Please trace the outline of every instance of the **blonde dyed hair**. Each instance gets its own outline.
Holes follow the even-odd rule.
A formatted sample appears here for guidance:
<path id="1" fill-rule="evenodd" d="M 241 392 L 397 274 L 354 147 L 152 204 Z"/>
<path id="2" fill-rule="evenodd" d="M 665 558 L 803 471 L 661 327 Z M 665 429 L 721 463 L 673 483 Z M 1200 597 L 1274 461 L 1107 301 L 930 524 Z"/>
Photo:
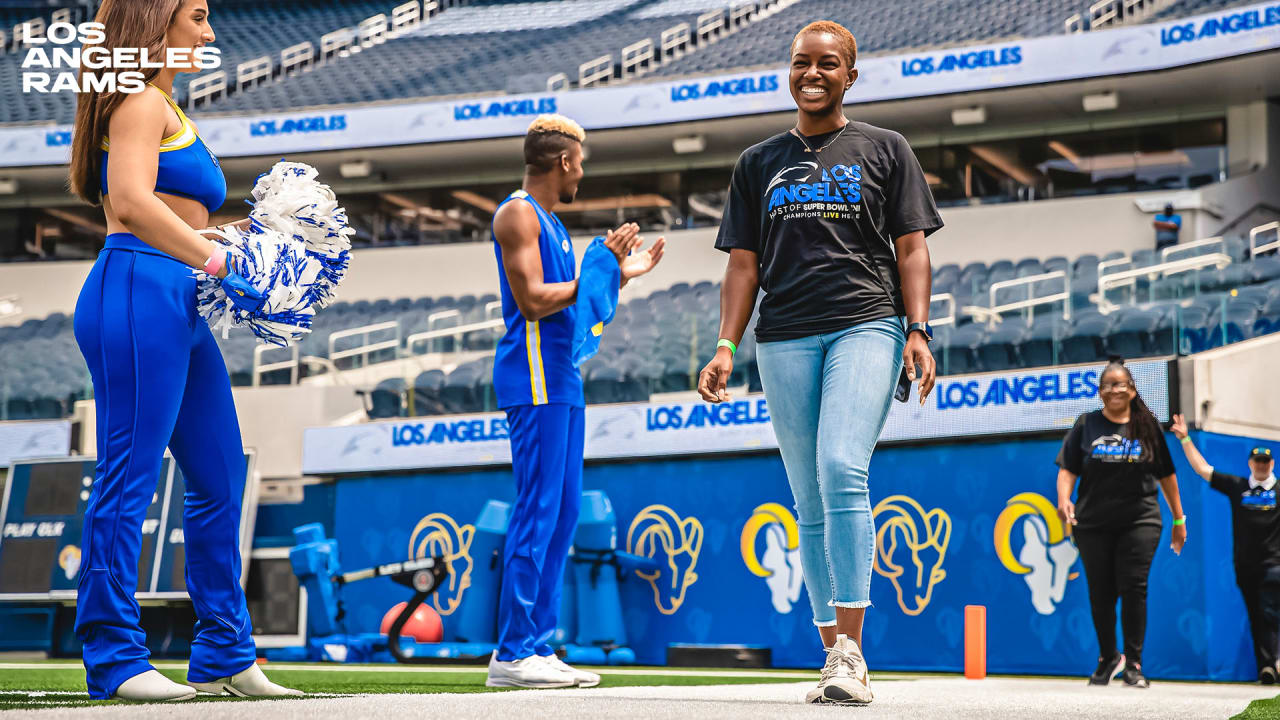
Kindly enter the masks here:
<path id="1" fill-rule="evenodd" d="M 531 175 L 540 175 L 550 172 L 565 154 L 571 152 L 573 147 L 584 142 L 586 134 L 582 127 L 575 121 L 565 116 L 556 114 L 545 114 L 539 116 L 530 124 L 524 142 L 524 157 L 526 165 L 526 172 Z"/>
<path id="2" fill-rule="evenodd" d="M 557 114 L 544 114 L 536 117 L 528 127 L 527 134 L 531 135 L 537 133 L 558 133 L 573 139 L 580 143 L 585 141 L 586 134 L 583 128 L 575 121 L 563 115 Z"/>

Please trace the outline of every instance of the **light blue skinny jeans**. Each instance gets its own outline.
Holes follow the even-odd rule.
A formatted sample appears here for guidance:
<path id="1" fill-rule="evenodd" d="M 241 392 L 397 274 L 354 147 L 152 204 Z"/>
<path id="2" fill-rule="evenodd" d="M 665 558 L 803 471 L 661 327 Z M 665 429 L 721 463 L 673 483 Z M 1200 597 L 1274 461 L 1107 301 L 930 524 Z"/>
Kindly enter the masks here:
<path id="1" fill-rule="evenodd" d="M 795 502 L 804 577 L 816 626 L 835 626 L 835 607 L 868 608 L 875 547 L 875 532 L 868 486 L 870 457 L 885 423 L 901 366 L 905 342 L 904 319 L 899 316 L 862 323 L 846 329 L 797 339 L 758 343 L 756 359 L 773 426 Z"/>

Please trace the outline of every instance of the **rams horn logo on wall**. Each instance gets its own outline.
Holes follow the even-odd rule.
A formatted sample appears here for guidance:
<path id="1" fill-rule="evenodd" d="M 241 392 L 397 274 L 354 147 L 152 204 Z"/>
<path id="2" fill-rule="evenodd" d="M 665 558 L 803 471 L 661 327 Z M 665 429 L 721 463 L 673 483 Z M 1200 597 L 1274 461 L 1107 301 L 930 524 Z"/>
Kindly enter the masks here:
<path id="1" fill-rule="evenodd" d="M 471 585 L 470 575 L 474 563 L 469 551 L 476 529 L 470 524 L 460 526 L 449 515 L 442 513 L 432 513 L 422 518 L 413 530 L 409 544 L 409 557 L 415 559 L 444 556 L 448 571 L 448 583 L 432 595 L 432 603 L 440 615 L 450 615 L 460 606 L 464 592 Z"/>
<path id="2" fill-rule="evenodd" d="M 787 614 L 798 599 L 803 582 L 803 576 L 799 548 L 799 533 L 795 518 L 788 509 L 777 503 L 764 503 L 755 508 L 752 515 L 743 527 L 740 539 L 740 552 L 748 570 L 754 575 L 765 578 L 766 584 L 770 590 L 773 606 L 778 613 Z M 757 539 L 763 530 L 765 547 L 762 555 L 757 555 Z"/>
<path id="3" fill-rule="evenodd" d="M 59 566 L 63 570 L 67 580 L 71 580 L 75 578 L 80 567 L 82 556 L 80 548 L 74 545 L 67 545 L 59 552 L 58 559 Z"/>
<path id="4" fill-rule="evenodd" d="M 892 582 L 896 590 L 898 603 L 905 614 L 912 616 L 920 615 L 928 607 L 935 586 L 947 576 L 942 567 L 951 535 L 951 520 L 946 512 L 937 508 L 927 512 L 913 499 L 904 495 L 894 495 L 880 501 L 873 510 L 873 519 L 878 527 L 874 560 L 874 570 Z"/>
<path id="5" fill-rule="evenodd" d="M 635 571 L 637 576 L 648 581 L 653 589 L 655 604 L 660 612 L 667 615 L 675 613 L 684 602 L 686 591 L 698 579 L 695 569 L 703 539 L 703 527 L 696 517 L 681 519 L 670 507 L 654 504 L 641 510 L 630 525 L 627 538 L 627 552 L 656 560 L 660 568 L 655 572 Z"/>
<path id="6" fill-rule="evenodd" d="M 1064 597 L 1067 582 L 1079 575 L 1070 571 L 1079 555 L 1053 505 L 1048 499 L 1036 493 L 1024 492 L 1011 498 L 997 519 L 994 531 L 994 542 L 997 556 L 1006 569 L 1015 574 L 1022 576 L 1031 592 L 1033 605 L 1038 614 L 1051 615 Z M 1018 556 L 1014 556 L 1012 536 L 1017 525 L 1021 526 L 1023 543 Z"/>

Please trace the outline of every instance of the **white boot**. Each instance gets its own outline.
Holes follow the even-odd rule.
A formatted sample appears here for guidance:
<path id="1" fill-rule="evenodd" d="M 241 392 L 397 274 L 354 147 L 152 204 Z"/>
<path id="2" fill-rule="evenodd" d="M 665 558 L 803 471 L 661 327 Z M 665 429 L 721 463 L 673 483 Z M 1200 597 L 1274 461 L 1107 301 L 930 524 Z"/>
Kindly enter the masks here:
<path id="1" fill-rule="evenodd" d="M 152 669 L 129 678 L 119 686 L 112 698 L 138 702 L 157 701 L 177 701 L 193 699 L 196 695 L 195 688 L 173 682 L 156 670 Z"/>
<path id="2" fill-rule="evenodd" d="M 243 697 L 300 696 L 305 695 L 302 691 L 286 688 L 271 682 L 256 663 L 244 670 L 232 676 L 202 683 L 189 683 L 192 687 L 201 691 L 217 695 L 226 694 Z"/>
<path id="3" fill-rule="evenodd" d="M 577 681 L 572 673 L 562 671 L 552 666 L 536 655 L 509 662 L 497 660 L 497 651 L 494 651 L 489 664 L 486 687 L 515 687 L 543 689 L 548 688 L 563 688 L 576 686 Z"/>

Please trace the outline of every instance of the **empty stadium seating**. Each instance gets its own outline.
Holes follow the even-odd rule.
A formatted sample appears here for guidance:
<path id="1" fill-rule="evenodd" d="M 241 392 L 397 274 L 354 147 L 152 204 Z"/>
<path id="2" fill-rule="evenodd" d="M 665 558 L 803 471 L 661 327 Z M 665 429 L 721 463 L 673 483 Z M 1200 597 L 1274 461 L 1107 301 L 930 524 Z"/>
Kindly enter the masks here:
<path id="1" fill-rule="evenodd" d="M 207 109 L 230 112 L 249 112 L 448 95 L 541 91 L 549 77 L 561 71 L 576 81 L 579 64 L 609 53 L 617 58 L 622 47 L 649 37 L 657 43 L 663 30 L 685 21 L 695 35 L 698 15 L 735 4 L 727 0 L 474 0 L 437 17 L 408 34 L 292 78 L 218 98 Z M 659 76 L 668 77 L 783 64 L 789 40 L 802 25 L 819 18 L 840 21 L 855 31 L 862 54 L 1062 33 L 1066 16 L 1086 10 L 1084 0 L 1052 0 L 973 2 L 950 0 L 904 3 L 893 0 L 801 0 L 777 13 L 656 69 Z M 226 70 L 233 84 L 237 64 L 266 54 L 278 65 L 280 50 L 308 39 L 318 46 L 320 36 L 380 13 L 389 13 L 398 2 L 374 0 L 278 0 L 266 4 L 237 1 L 215 3 L 211 15 Z M 75 97 L 68 93 L 25 96 L 24 102 L 0 105 L 0 123 L 72 122 Z M 1246 4 L 1246 0 L 1174 0 L 1147 20 L 1164 20 Z M 20 52 L 0 56 L 0 93 L 16 93 L 21 86 Z M 182 75 L 174 94 L 181 100 L 193 75 Z M 0 15 L 0 28 L 8 30 L 10 21 Z"/>
<path id="2" fill-rule="evenodd" d="M 1150 267 L 1159 260 L 1150 254 L 1067 257 L 939 266 L 934 273 L 936 341 L 934 348 L 942 375 L 1101 361 L 1112 354 L 1131 358 L 1193 353 L 1280 330 L 1280 256 L 1249 257 L 1241 239 L 1230 238 L 1180 254 L 1224 252 L 1234 261 L 1222 268 L 1204 267 L 1116 288 L 1098 298 L 1098 265 L 1109 273 L 1133 266 Z M 302 373 L 360 368 L 424 353 L 441 353 L 443 365 L 402 378 L 386 378 L 365 389 L 366 407 L 371 418 L 494 410 L 491 354 L 502 329 L 476 326 L 501 315 L 495 294 L 339 302 L 318 314 L 312 333 L 299 344 L 300 355 L 321 359 L 303 364 Z M 597 353 L 582 369 L 588 403 L 644 401 L 655 393 L 690 391 L 718 333 L 718 285 L 681 283 L 622 304 Z M 70 317 L 59 313 L 0 329 L 0 420 L 68 415 L 75 400 L 91 396 L 89 379 L 72 334 Z M 1060 301 L 1028 309 L 992 310 L 990 284 L 1057 270 L 1070 272 L 1070 314 Z M 219 340 L 234 385 L 253 384 L 255 340 L 248 332 L 236 331 Z M 760 391 L 752 325 L 740 345 L 731 385 Z M 1063 280 L 1033 280 L 996 296 L 997 305 L 1063 292 Z M 291 382 L 289 369 L 261 373 L 262 384 Z M 412 336 L 435 330 L 427 339 Z"/>

